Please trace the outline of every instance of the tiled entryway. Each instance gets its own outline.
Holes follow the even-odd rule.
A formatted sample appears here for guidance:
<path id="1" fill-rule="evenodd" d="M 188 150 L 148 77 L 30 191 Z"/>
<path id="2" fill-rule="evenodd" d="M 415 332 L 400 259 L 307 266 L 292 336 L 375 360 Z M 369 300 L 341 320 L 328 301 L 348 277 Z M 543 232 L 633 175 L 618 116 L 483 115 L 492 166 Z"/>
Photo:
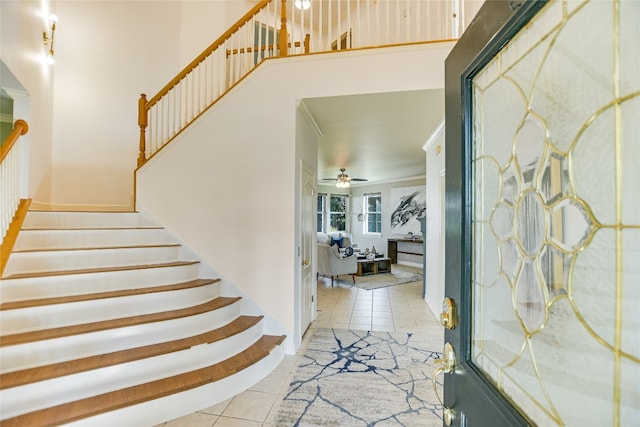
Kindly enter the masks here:
<path id="1" fill-rule="evenodd" d="M 435 348 L 443 348 L 443 332 L 435 317 L 421 297 L 422 290 L 421 283 L 411 283 L 373 290 L 364 290 L 356 287 L 336 283 L 332 289 L 330 280 L 322 277 L 318 281 L 318 316 L 303 339 L 302 351 L 312 328 L 334 328 L 391 332 L 411 332 L 427 336 L 434 341 Z M 278 368 L 262 381 L 249 389 L 231 399 L 209 408 L 163 424 L 162 427 L 241 427 L 269 427 L 288 388 L 292 371 L 297 364 L 297 355 L 285 356 Z"/>

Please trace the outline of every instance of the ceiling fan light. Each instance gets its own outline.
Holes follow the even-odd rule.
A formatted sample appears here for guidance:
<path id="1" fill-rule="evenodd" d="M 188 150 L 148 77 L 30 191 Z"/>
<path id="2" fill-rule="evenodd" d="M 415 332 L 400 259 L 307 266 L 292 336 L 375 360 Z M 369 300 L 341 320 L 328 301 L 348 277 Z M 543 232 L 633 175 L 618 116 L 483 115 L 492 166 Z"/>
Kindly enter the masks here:
<path id="1" fill-rule="evenodd" d="M 321 181 L 334 181 L 337 188 L 349 188 L 352 180 L 355 181 L 367 181 L 367 179 L 357 178 L 352 178 L 344 172 L 347 170 L 345 168 L 341 168 L 339 173 L 336 178 L 326 178 Z"/>

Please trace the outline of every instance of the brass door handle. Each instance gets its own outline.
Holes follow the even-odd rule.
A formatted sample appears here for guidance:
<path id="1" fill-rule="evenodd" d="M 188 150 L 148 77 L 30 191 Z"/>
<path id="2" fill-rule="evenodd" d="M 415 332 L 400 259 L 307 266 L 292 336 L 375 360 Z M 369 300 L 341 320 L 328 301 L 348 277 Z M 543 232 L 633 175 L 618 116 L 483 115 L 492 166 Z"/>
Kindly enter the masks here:
<path id="1" fill-rule="evenodd" d="M 443 357 L 440 361 L 440 366 L 433 371 L 432 378 L 432 387 L 437 400 L 444 409 L 444 417 L 445 425 L 450 426 L 455 418 L 455 414 L 453 410 L 445 406 L 438 392 L 436 380 L 437 376 L 443 373 L 454 373 L 457 361 L 456 356 L 453 348 L 449 342 L 444 345 Z"/>
<path id="2" fill-rule="evenodd" d="M 311 263 L 310 262 L 309 260 L 303 260 L 303 266 L 307 266 Z"/>

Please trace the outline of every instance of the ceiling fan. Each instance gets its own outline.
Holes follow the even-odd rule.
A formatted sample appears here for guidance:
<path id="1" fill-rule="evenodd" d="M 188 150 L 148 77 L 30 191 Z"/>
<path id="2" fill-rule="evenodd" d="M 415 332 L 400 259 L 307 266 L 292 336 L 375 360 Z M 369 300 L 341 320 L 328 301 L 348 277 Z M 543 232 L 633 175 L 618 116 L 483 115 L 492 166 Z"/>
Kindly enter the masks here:
<path id="1" fill-rule="evenodd" d="M 340 174 L 338 174 L 336 178 L 326 178 L 322 181 L 336 181 L 336 187 L 341 188 L 346 188 L 350 186 L 351 181 L 368 181 L 368 179 L 356 178 L 351 177 L 345 173 L 346 169 L 344 168 L 340 168 Z"/>

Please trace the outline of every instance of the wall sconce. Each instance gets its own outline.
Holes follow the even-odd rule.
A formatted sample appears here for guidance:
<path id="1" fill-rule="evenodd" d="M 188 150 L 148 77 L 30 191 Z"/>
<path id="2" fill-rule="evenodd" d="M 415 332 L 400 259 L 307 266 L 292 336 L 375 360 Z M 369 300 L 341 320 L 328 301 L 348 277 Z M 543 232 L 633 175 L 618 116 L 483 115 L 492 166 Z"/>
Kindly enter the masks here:
<path id="1" fill-rule="evenodd" d="M 310 8 L 311 4 L 310 0 L 295 0 L 294 2 L 294 6 L 298 9 L 302 10 L 306 10 Z"/>
<path id="2" fill-rule="evenodd" d="M 51 64 L 55 63 L 54 52 L 54 35 L 58 18 L 56 15 L 53 14 L 48 17 L 50 24 L 50 29 L 51 33 L 48 36 L 46 32 L 43 32 L 43 41 L 44 45 L 48 45 L 49 49 L 48 54 L 45 59 L 46 63 Z"/>

